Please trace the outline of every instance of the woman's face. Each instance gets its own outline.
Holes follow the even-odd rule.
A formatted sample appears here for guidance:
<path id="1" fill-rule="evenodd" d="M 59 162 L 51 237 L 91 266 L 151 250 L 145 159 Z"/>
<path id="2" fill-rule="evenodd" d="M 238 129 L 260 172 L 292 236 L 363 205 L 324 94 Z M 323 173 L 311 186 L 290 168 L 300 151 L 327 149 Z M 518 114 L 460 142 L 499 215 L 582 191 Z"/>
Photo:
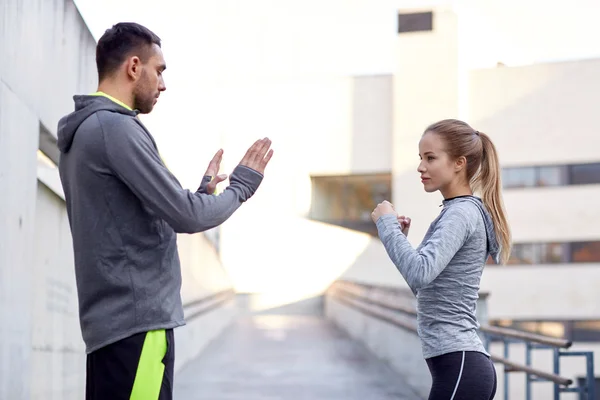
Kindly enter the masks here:
<path id="1" fill-rule="evenodd" d="M 443 193 L 448 186 L 450 186 L 456 177 L 455 168 L 455 164 L 444 150 L 444 142 L 439 135 L 432 132 L 426 132 L 422 137 L 419 143 L 419 154 L 421 161 L 417 170 L 420 174 L 422 183 L 425 191 L 430 193 L 439 190 Z"/>

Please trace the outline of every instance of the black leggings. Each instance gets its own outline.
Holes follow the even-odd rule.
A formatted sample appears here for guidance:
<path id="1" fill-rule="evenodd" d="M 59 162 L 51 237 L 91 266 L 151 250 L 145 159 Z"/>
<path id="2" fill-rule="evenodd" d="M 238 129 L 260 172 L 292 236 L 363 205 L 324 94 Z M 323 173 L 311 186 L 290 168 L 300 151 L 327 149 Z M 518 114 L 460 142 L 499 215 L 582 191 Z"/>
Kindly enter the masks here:
<path id="1" fill-rule="evenodd" d="M 459 351 L 427 359 L 426 361 L 432 376 L 432 387 L 428 400 L 490 400 L 494 398 L 497 384 L 495 367 L 489 357 L 482 353 L 471 351 Z"/>

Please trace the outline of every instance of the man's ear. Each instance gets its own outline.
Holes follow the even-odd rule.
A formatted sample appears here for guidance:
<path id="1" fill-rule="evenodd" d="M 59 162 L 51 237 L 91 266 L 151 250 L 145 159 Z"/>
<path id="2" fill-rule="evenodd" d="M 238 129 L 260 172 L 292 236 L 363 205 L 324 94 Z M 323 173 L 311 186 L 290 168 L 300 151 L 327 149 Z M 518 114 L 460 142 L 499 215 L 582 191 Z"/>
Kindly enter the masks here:
<path id="1" fill-rule="evenodd" d="M 133 80 L 137 80 L 141 75 L 142 68 L 142 64 L 140 58 L 137 56 L 131 56 L 133 57 L 129 57 L 126 63 L 127 75 Z"/>

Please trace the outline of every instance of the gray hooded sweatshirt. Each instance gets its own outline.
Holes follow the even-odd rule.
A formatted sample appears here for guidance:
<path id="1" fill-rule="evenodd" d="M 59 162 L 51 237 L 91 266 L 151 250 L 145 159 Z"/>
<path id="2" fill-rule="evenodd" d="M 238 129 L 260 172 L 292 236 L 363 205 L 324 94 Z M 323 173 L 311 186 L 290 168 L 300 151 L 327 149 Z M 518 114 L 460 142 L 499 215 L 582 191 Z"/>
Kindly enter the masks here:
<path id="1" fill-rule="evenodd" d="M 383 215 L 377 222 L 379 235 L 389 256 L 417 297 L 417 312 L 418 332 L 422 342 L 422 351 L 425 359 L 457 351 L 477 351 L 488 355 L 477 333 L 479 326 L 476 316 L 476 306 L 482 273 L 489 253 L 497 263 L 500 251 L 491 217 L 480 199 L 474 196 L 461 196 L 452 199 L 444 200 L 442 212 L 431 224 L 421 244 L 415 250 L 401 231 L 400 225 L 395 215 Z"/>
<path id="2" fill-rule="evenodd" d="M 197 192 L 186 191 L 163 164 L 152 136 L 136 116 L 138 112 L 129 110 L 103 96 L 75 96 L 75 111 L 60 120 L 58 128 L 58 146 L 61 152 L 59 167 L 73 240 L 81 330 L 88 353 L 137 333 L 159 329 L 169 329 L 185 324 L 180 293 L 181 274 L 175 233 L 196 233 L 218 226 L 231 216 L 237 208 L 254 194 L 262 180 L 262 174 L 239 165 L 230 176 L 230 185 L 218 196 L 205 193 L 210 177 L 205 177 Z"/>

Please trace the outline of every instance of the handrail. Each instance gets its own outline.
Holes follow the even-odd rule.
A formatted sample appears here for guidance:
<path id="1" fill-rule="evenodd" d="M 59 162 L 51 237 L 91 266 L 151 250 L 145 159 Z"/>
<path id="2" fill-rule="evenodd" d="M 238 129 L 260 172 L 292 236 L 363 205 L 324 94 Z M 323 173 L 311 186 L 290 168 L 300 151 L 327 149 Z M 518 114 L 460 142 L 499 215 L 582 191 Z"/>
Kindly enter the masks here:
<path id="1" fill-rule="evenodd" d="M 360 304 L 360 300 L 355 297 L 341 295 L 337 293 L 332 295 L 341 302 L 346 304 L 355 309 L 362 312 L 363 314 L 371 316 L 377 319 L 385 321 L 390 323 L 396 326 L 407 330 L 416 334 L 417 330 L 416 324 L 401 320 L 397 318 L 393 315 L 385 314 L 374 309 L 368 305 Z"/>
<path id="2" fill-rule="evenodd" d="M 389 296 L 399 292 L 389 288 L 383 288 L 383 292 L 388 292 L 377 296 L 377 287 L 372 285 L 363 285 L 358 283 L 345 281 L 335 281 L 328 290 L 328 294 L 337 300 L 369 316 L 386 322 L 417 334 L 417 325 L 384 311 L 389 311 L 399 314 L 404 314 L 412 317 L 416 316 L 416 308 L 393 303 Z M 559 348 L 569 348 L 573 344 L 569 340 L 556 338 L 520 331 L 513 329 L 482 325 L 479 329 L 488 335 L 514 339 Z M 552 382 L 566 387 L 574 382 L 570 379 L 566 378 L 511 361 L 502 357 L 491 355 L 492 360 L 503 365 L 506 372 L 523 372 Z"/>
<path id="3" fill-rule="evenodd" d="M 566 349 L 572 346 L 572 341 L 566 339 L 550 337 L 532 333 L 520 331 L 512 329 L 486 325 L 482 325 L 480 328 L 481 331 L 490 334 L 505 337 L 541 344 L 553 347 L 564 348 Z"/>
<path id="4" fill-rule="evenodd" d="M 479 329 L 483 332 L 491 334 L 545 345 L 554 347 L 565 348 L 570 348 L 573 342 L 566 339 L 555 338 L 508 328 L 497 327 L 488 325 L 482 325 Z M 367 294 L 368 289 L 359 287 L 362 285 L 354 282 L 342 281 L 338 281 L 333 284 L 332 289 L 336 291 L 342 291 L 350 295 L 360 299 L 364 302 L 380 306 L 387 309 L 417 316 L 416 308 L 405 306 L 390 302 L 390 300 L 369 298 Z"/>
<path id="5" fill-rule="evenodd" d="M 550 381 L 561 385 L 568 386 L 574 382 L 571 379 L 565 378 L 554 374 L 541 371 L 525 365 L 519 364 L 495 355 L 490 355 L 493 361 L 504 365 L 507 372 L 523 372 L 528 373 L 537 377 L 546 379 Z"/>
<path id="6" fill-rule="evenodd" d="M 347 290 L 346 289 L 336 288 L 335 291 L 342 293 L 347 296 L 355 298 L 367 303 L 375 305 L 394 311 L 406 314 L 413 316 L 417 316 L 416 309 L 396 304 L 391 304 L 383 300 L 375 299 L 371 299 L 364 296 L 358 295 Z"/>

